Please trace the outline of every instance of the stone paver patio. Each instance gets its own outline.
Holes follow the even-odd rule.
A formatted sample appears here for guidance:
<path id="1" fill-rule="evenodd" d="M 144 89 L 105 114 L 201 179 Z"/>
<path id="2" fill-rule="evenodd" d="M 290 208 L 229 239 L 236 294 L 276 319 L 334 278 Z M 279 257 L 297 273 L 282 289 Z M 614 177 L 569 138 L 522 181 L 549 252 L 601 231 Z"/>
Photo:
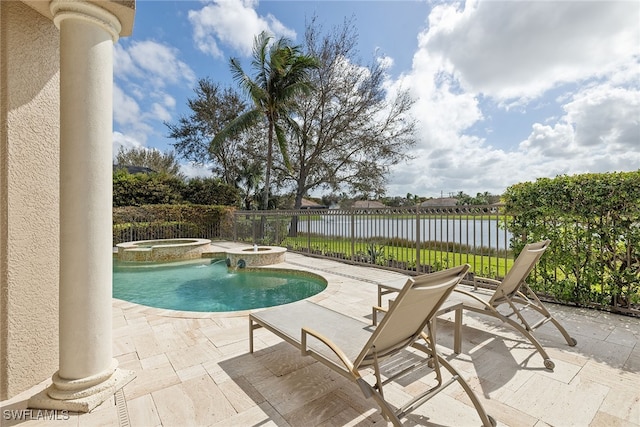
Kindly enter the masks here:
<path id="1" fill-rule="evenodd" d="M 150 308 L 118 300 L 113 300 L 113 353 L 122 368 L 134 370 L 137 376 L 112 398 L 88 414 L 73 414 L 53 420 L 41 419 L 13 420 L 10 410 L 23 414 L 28 398 L 50 384 L 48 380 L 2 404 L 2 426 L 183 426 L 351 426 L 386 425 L 373 399 L 365 399 L 358 387 L 309 357 L 302 357 L 298 351 L 264 329 L 256 330 L 255 353 L 248 354 L 248 312 L 210 314 L 178 312 Z M 473 388 L 488 412 L 503 426 L 640 426 L 640 320 L 597 311 L 546 304 L 578 342 L 576 347 L 568 347 L 561 335 L 549 323 L 535 332 L 556 364 L 554 372 L 546 370 L 541 357 L 528 342 L 493 318 L 465 314 L 462 355 L 453 355 L 453 328 L 450 322 L 439 321 L 438 342 L 441 353 L 459 370 Z M 371 306 L 376 303 L 376 287 L 373 283 L 400 277 L 399 273 L 356 266 L 289 253 L 282 267 L 311 271 L 325 277 L 330 284 L 326 290 L 311 300 L 363 320 L 371 320 Z M 480 426 L 480 421 L 461 388 L 456 383 L 405 419 L 407 425 L 460 426 Z M 401 381 L 385 387 L 385 397 L 395 403 L 423 390 L 426 382 L 412 376 L 413 381 Z M 236 247 L 233 243 L 215 243 L 222 248 Z"/>

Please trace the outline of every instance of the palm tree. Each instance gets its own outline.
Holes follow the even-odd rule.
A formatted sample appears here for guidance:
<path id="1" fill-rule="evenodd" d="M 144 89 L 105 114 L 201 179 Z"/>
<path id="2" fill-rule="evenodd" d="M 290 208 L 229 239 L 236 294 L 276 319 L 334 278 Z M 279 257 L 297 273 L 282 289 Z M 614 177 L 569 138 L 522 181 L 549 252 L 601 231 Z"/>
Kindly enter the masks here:
<path id="1" fill-rule="evenodd" d="M 244 210 L 251 210 L 251 205 L 254 195 L 258 193 L 258 189 L 261 181 L 262 173 L 262 166 L 257 162 L 243 159 L 235 181 L 236 186 L 241 189 L 244 197 Z"/>
<path id="2" fill-rule="evenodd" d="M 219 146 L 228 138 L 256 125 L 260 120 L 265 120 L 267 125 L 267 154 L 265 168 L 264 190 L 262 197 L 262 206 L 265 211 L 268 207 L 271 168 L 273 160 L 273 147 L 274 133 L 286 166 L 290 167 L 283 124 L 295 127 L 295 123 L 290 116 L 291 105 L 297 95 L 310 93 L 311 87 L 307 73 L 318 65 L 315 58 L 302 54 L 300 46 L 292 46 L 286 38 L 281 38 L 270 45 L 272 37 L 262 31 L 254 40 L 252 67 L 256 72 L 253 78 L 246 74 L 235 57 L 230 60 L 231 71 L 234 79 L 253 101 L 253 108 L 239 116 L 213 138 L 212 146 Z"/>

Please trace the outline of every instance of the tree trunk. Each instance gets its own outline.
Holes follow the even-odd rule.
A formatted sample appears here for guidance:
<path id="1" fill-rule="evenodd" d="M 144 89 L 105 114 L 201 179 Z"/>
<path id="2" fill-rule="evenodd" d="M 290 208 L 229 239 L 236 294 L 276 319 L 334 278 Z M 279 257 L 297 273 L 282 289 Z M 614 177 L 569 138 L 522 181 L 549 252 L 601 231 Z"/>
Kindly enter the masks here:
<path id="1" fill-rule="evenodd" d="M 265 173 L 265 185 L 263 193 L 263 198 L 262 202 L 264 211 L 268 210 L 269 197 L 270 177 L 272 158 L 273 135 L 274 129 L 274 124 L 272 120 L 269 120 L 268 133 L 268 140 L 267 153 Z M 260 231 L 260 239 L 264 240 L 266 232 L 266 216 L 262 214 L 261 218 Z"/>
<path id="2" fill-rule="evenodd" d="M 288 236 L 291 237 L 297 237 L 298 233 L 298 225 L 299 217 L 296 215 L 294 215 L 291 220 L 291 224 L 290 224 Z M 301 207 L 302 198 L 303 194 L 298 191 L 296 194 L 294 205 L 294 209 L 299 210 Z"/>

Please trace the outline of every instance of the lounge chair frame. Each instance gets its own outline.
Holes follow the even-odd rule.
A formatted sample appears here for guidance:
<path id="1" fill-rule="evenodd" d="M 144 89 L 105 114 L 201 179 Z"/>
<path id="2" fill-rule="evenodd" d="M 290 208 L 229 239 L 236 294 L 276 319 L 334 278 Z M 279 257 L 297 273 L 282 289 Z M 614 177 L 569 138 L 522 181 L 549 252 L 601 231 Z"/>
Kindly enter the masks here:
<path id="1" fill-rule="evenodd" d="M 533 345 L 543 358 L 545 368 L 553 370 L 555 365 L 544 348 L 533 334 L 534 330 L 547 323 L 552 322 L 565 339 L 568 345 L 575 346 L 577 342 L 544 306 L 537 296 L 526 283 L 526 279 L 551 243 L 550 239 L 541 242 L 526 244 L 509 271 L 502 281 L 480 277 L 474 277 L 474 287 L 457 286 L 453 293 L 441 308 L 439 315 L 456 309 L 455 336 L 454 352 L 459 353 L 460 349 L 461 320 L 460 309 L 496 317 L 520 332 Z M 533 309 L 543 317 L 537 322 L 531 325 L 522 314 L 524 309 Z M 382 295 L 388 294 L 398 290 L 380 283 L 378 287 L 378 301 L 381 306 Z M 495 287 L 494 292 L 478 288 L 478 281 Z M 508 311 L 505 315 L 497 309 L 508 306 Z M 374 308 L 374 323 L 376 321 Z"/>
<path id="2" fill-rule="evenodd" d="M 484 426 L 495 426 L 495 420 L 487 414 L 474 392 L 460 375 L 436 350 L 432 322 L 440 306 L 447 298 L 469 269 L 468 264 L 439 272 L 408 279 L 400 291 L 393 305 L 377 327 L 311 302 L 303 301 L 249 314 L 250 333 L 249 346 L 250 353 L 254 350 L 254 329 L 264 327 L 299 349 L 302 355 L 310 356 L 359 385 L 365 397 L 374 399 L 381 408 L 382 415 L 396 426 L 402 425 L 400 420 L 456 381 L 462 387 L 472 402 Z M 385 400 L 383 386 L 414 371 L 426 364 L 435 372 L 435 385 L 429 390 L 412 399 L 400 408 L 395 408 Z M 409 346 L 424 353 L 424 358 L 399 372 L 387 376 L 383 374 L 380 363 L 392 357 L 401 357 Z M 376 382 L 371 384 L 361 375 L 361 371 L 372 369 Z M 451 373 L 451 378 L 445 381 L 441 372 L 441 366 Z"/>

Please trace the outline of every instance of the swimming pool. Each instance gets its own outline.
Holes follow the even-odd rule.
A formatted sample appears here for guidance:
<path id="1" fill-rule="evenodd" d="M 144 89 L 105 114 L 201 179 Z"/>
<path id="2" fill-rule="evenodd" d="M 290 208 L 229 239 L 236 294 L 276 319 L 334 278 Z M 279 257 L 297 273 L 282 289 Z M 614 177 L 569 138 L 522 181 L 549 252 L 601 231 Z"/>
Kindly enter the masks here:
<path id="1" fill-rule="evenodd" d="M 159 264 L 131 265 L 114 260 L 113 275 L 113 297 L 151 307 L 184 311 L 205 312 L 221 312 L 245 310 L 279 305 L 307 298 L 320 292 L 327 287 L 326 280 L 311 273 L 280 270 L 257 270 L 228 271 L 225 260 L 204 260 Z"/>

